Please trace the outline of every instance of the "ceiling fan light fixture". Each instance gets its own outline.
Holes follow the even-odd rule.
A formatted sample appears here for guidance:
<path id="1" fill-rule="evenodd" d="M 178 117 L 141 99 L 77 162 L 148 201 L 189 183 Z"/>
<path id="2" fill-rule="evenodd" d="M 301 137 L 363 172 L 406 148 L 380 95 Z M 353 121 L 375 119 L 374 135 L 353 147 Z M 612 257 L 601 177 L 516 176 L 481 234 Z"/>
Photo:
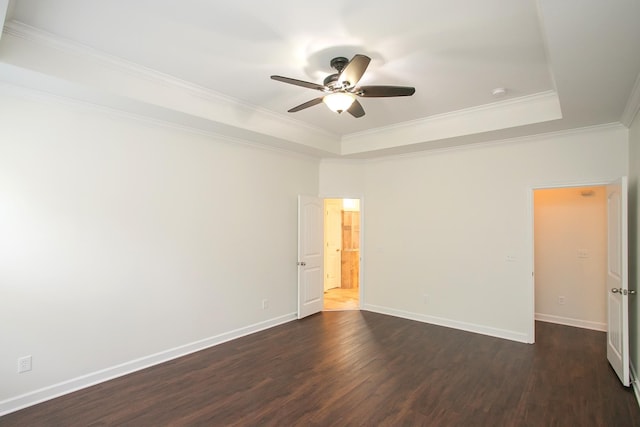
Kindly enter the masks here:
<path id="1" fill-rule="evenodd" d="M 324 96 L 323 101 L 327 106 L 331 110 L 338 113 L 348 110 L 353 103 L 355 99 L 353 95 L 349 93 L 343 92 L 335 92 L 328 95 Z"/>

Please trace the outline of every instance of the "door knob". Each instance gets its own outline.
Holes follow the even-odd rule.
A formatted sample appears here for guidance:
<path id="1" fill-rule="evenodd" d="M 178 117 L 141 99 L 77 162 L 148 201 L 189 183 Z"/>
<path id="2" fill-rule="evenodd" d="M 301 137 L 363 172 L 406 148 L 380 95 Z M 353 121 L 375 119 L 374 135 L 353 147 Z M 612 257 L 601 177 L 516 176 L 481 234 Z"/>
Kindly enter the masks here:
<path id="1" fill-rule="evenodd" d="M 619 293 L 622 295 L 635 294 L 635 291 L 633 290 L 628 290 L 620 288 L 612 288 L 611 291 L 613 293 Z"/>
<path id="2" fill-rule="evenodd" d="M 298 264 L 297 262 L 298 266 L 306 266 L 306 262 L 298 262 Z"/>

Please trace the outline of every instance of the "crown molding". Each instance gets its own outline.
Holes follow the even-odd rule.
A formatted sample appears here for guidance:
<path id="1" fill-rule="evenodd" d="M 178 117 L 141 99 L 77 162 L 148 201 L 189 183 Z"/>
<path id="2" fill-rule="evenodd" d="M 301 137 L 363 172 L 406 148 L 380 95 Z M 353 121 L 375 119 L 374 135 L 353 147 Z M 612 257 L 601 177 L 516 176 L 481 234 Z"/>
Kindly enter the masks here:
<path id="1" fill-rule="evenodd" d="M 344 139 L 355 138 L 375 134 L 381 132 L 393 131 L 428 124 L 436 123 L 450 119 L 463 119 L 478 113 L 494 111 L 505 107 L 509 108 L 514 106 L 532 103 L 540 99 L 557 98 L 556 91 L 547 91 L 530 95 L 482 105 L 472 107 L 430 116 L 423 118 L 397 123 L 387 126 L 370 129 L 345 135 Z"/>
<path id="2" fill-rule="evenodd" d="M 28 25 L 13 19 L 5 24 L 4 32 L 13 36 L 75 55 L 87 56 L 104 64 L 155 83 L 161 83 L 167 86 L 180 88 L 211 102 L 228 104 L 229 107 L 246 109 L 268 115 L 272 119 L 291 125 L 304 127 L 311 131 L 320 132 L 333 137 L 338 137 L 327 131 L 274 112 L 220 93 L 213 90 L 121 58 L 116 56 L 107 54 L 92 47 L 65 39 L 45 31 Z"/>
<path id="3" fill-rule="evenodd" d="M 21 98 L 37 102 L 58 105 L 78 111 L 91 111 L 124 120 L 140 123 L 154 127 L 161 127 L 179 132 L 183 132 L 207 138 L 218 143 L 224 143 L 272 152 L 284 155 L 314 160 L 318 160 L 327 154 L 300 145 L 294 148 L 282 141 L 270 140 L 265 137 L 260 141 L 256 138 L 244 138 L 232 135 L 232 132 L 223 132 L 173 121 L 167 120 L 148 114 L 143 114 L 130 111 L 110 105 L 95 102 L 73 96 L 69 96 L 31 87 L 22 86 L 13 82 L 0 80 L 0 94 Z"/>
<path id="4" fill-rule="evenodd" d="M 428 157 L 442 153 L 483 149 L 504 145 L 531 143 L 535 143 L 552 138 L 561 138 L 600 132 L 624 131 L 627 128 L 618 122 L 608 123 L 581 127 L 555 131 L 543 132 L 534 134 L 504 138 L 499 138 L 488 141 L 483 141 L 451 146 L 442 147 L 413 152 L 390 154 L 369 158 L 358 159 L 365 163 L 373 163 L 401 159 L 413 159 L 417 157 Z M 344 159 L 336 159 L 337 162 Z"/>
<path id="5" fill-rule="evenodd" d="M 3 33 L 50 50 L 56 50 L 83 60 L 95 67 L 112 71 L 162 87 L 173 93 L 180 92 L 215 107 L 215 111 L 236 112 L 235 116 L 252 118 L 251 122 L 233 123 L 234 117 L 204 117 L 210 120 L 246 128 L 262 134 L 287 139 L 299 144 L 313 146 L 317 148 L 335 146 L 335 152 L 330 149 L 325 150 L 337 156 L 347 155 L 450 138 L 553 119 L 561 117 L 556 93 L 552 91 L 498 102 L 373 129 L 361 132 L 340 136 L 281 114 L 235 99 L 215 91 L 103 52 L 86 45 L 68 40 L 12 19 L 5 25 Z M 199 116 L 198 106 L 191 107 L 182 105 L 183 111 L 180 106 L 175 107 L 179 112 Z M 144 102 L 154 103 L 155 98 L 138 98 Z M 372 140 L 378 142 L 371 145 Z M 507 115 L 505 110 L 511 110 Z"/>
<path id="6" fill-rule="evenodd" d="M 342 155 L 348 155 L 386 149 L 459 137 L 549 121 L 558 119 L 562 117 L 558 95 L 555 91 L 546 91 L 540 93 L 474 107 L 392 125 L 347 135 L 342 138 Z M 399 140 L 404 142 L 398 144 Z"/>
<path id="7" fill-rule="evenodd" d="M 632 123 L 638 114 L 640 110 L 640 72 L 636 78 L 635 83 L 633 87 L 621 118 L 621 123 L 627 127 L 630 127 Z"/>
<path id="8" fill-rule="evenodd" d="M 103 52 L 86 45 L 71 41 L 37 28 L 28 25 L 16 20 L 11 20 L 6 23 L 3 29 L 3 33 L 35 44 L 46 48 L 53 49 L 90 61 L 102 67 L 120 72 L 127 75 L 158 85 L 182 92 L 217 106 L 226 111 L 239 111 L 250 117 L 256 117 L 264 123 L 270 123 L 272 127 L 290 129 L 297 133 L 311 134 L 317 139 L 337 143 L 341 140 L 338 135 L 279 113 L 247 103 L 207 88 L 109 54 Z"/>
<path id="9" fill-rule="evenodd" d="M 4 26 L 5 22 L 5 21 L 10 14 L 10 1 L 8 0 L 0 0 L 0 26 Z M 2 32 L 0 32 L 0 40 L 2 36 Z"/>

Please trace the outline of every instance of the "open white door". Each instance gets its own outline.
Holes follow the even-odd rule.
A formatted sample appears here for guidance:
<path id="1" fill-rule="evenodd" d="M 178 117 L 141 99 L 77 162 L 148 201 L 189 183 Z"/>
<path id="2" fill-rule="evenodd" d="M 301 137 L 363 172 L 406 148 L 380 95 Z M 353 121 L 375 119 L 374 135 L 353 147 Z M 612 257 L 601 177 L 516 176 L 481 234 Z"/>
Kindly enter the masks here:
<path id="1" fill-rule="evenodd" d="M 323 200 L 319 198 L 300 195 L 298 199 L 298 319 L 300 319 L 323 310 L 323 233 Z"/>
<path id="2" fill-rule="evenodd" d="M 607 213 L 608 233 L 607 256 L 608 260 L 607 267 L 607 302 L 608 318 L 607 341 L 607 358 L 623 384 L 626 386 L 630 386 L 629 369 L 629 349 L 628 300 L 628 259 L 627 210 L 628 186 L 626 177 L 623 177 L 607 186 Z"/>
<path id="3" fill-rule="evenodd" d="M 342 237 L 342 200 L 338 199 L 328 199 L 324 201 L 325 214 L 324 219 L 324 239 L 326 244 L 324 248 L 324 290 L 341 287 L 341 259 Z"/>

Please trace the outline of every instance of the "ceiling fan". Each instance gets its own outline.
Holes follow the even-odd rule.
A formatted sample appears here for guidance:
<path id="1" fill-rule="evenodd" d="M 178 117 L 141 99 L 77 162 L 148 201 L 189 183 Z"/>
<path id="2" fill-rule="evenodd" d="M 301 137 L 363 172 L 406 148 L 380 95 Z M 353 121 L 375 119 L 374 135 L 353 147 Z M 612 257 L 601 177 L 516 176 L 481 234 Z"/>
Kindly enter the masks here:
<path id="1" fill-rule="evenodd" d="M 349 61 L 346 57 L 335 57 L 330 62 L 330 66 L 338 72 L 327 76 L 322 85 L 272 74 L 271 79 L 294 85 L 317 90 L 324 93 L 325 95 L 306 102 L 290 109 L 290 113 L 296 112 L 324 102 L 332 111 L 339 113 L 347 111 L 353 116 L 357 118 L 364 116 L 365 112 L 362 106 L 356 97 L 387 97 L 410 96 L 415 93 L 415 87 L 372 85 L 374 86 L 356 86 L 366 70 L 371 60 L 368 56 L 357 54 Z"/>

